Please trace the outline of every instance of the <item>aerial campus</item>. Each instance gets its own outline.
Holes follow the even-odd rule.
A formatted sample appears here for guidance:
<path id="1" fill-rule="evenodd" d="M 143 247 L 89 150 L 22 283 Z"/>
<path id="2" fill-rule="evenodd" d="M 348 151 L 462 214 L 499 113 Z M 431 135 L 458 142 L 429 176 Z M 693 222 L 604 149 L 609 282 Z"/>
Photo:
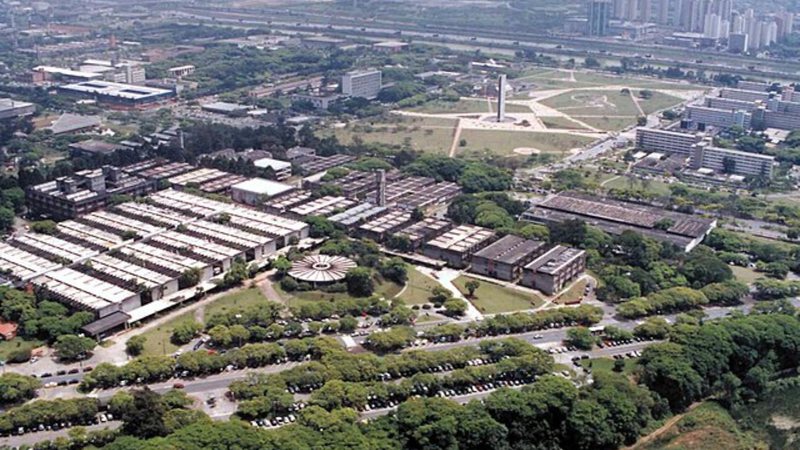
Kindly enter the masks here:
<path id="1" fill-rule="evenodd" d="M 800 415 L 800 161 L 800 32 L 793 29 L 798 5 L 785 0 L 197 0 L 16 0 L 0 4 L 0 449 L 76 450 L 193 449 L 547 450 L 797 449 Z"/>

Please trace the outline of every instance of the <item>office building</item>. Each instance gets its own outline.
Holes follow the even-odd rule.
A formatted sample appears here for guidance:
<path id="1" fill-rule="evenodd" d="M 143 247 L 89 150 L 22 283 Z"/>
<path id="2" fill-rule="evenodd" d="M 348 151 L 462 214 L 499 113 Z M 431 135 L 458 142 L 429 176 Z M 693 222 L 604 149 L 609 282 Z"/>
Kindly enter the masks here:
<path id="1" fill-rule="evenodd" d="M 180 66 L 173 67 L 168 69 L 168 73 L 169 73 L 171 77 L 178 78 L 183 78 L 181 77 L 192 75 L 196 69 L 195 65 L 184 65 Z"/>
<path id="2" fill-rule="evenodd" d="M 419 222 L 415 222 L 400 230 L 395 235 L 398 237 L 403 237 L 408 239 L 409 246 L 408 251 L 414 251 L 420 248 L 423 243 L 440 236 L 453 228 L 455 225 L 448 220 L 440 219 L 433 217 L 428 217 Z"/>
<path id="3" fill-rule="evenodd" d="M 689 133 L 682 133 L 665 130 L 639 127 L 636 132 L 636 140 L 637 148 L 643 150 L 664 153 L 676 153 L 684 155 L 691 155 L 694 145 L 700 142 L 703 138 L 703 134 Z"/>
<path id="4" fill-rule="evenodd" d="M 530 240 L 513 235 L 507 235 L 475 253 L 471 260 L 471 271 L 478 274 L 507 281 L 514 281 L 520 277 L 523 267 L 544 253 L 547 245 L 543 242 Z"/>
<path id="5" fill-rule="evenodd" d="M 346 73 L 342 78 L 342 94 L 352 97 L 360 97 L 368 99 L 375 99 L 382 88 L 382 72 L 378 70 L 371 71 L 355 71 Z"/>
<path id="6" fill-rule="evenodd" d="M 686 107 L 687 119 L 690 119 L 695 128 L 702 130 L 710 126 L 718 128 L 729 128 L 734 126 L 738 126 L 746 129 L 750 128 L 751 124 L 752 115 L 745 110 L 735 110 L 711 108 L 695 105 L 690 105 Z"/>
<path id="7" fill-rule="evenodd" d="M 0 120 L 12 118 L 16 118 L 31 115 L 35 112 L 35 104 L 18 101 L 8 98 L 0 98 Z"/>
<path id="8" fill-rule="evenodd" d="M 586 258 L 585 251 L 558 245 L 524 267 L 522 280 L 521 284 L 538 290 L 548 295 L 554 295 L 566 287 L 568 283 L 582 274 L 586 267 Z"/>
<path id="9" fill-rule="evenodd" d="M 772 156 L 715 147 L 706 142 L 695 145 L 690 165 L 694 169 L 707 168 L 718 172 L 748 176 L 763 176 L 768 178 L 772 176 L 773 166 L 776 159 Z"/>
<path id="10" fill-rule="evenodd" d="M 55 180 L 26 188 L 26 205 L 32 215 L 51 218 L 55 220 L 62 220 L 76 217 L 106 206 L 110 198 L 115 195 L 127 195 L 138 196 L 153 192 L 156 188 L 156 183 L 140 177 L 126 174 L 116 167 L 106 166 L 101 169 L 76 172 L 72 177 L 60 177 Z"/>
<path id="11" fill-rule="evenodd" d="M 415 222 L 410 212 L 398 209 L 387 210 L 383 215 L 374 218 L 364 223 L 358 227 L 356 231 L 359 236 L 370 239 L 376 242 L 383 242 L 390 236 L 400 230 Z"/>

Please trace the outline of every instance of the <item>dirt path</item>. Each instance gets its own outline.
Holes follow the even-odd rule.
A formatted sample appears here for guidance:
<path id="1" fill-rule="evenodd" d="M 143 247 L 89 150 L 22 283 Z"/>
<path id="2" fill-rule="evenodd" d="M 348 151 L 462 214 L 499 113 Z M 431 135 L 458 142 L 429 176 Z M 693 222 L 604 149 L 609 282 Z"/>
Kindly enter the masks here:
<path id="1" fill-rule="evenodd" d="M 271 301 L 278 302 L 276 303 L 286 304 L 282 296 L 280 296 L 273 286 L 270 277 L 275 271 L 270 271 L 259 275 L 256 279 L 253 280 L 253 285 L 257 286 L 261 292 L 264 297 Z"/>
<path id="2" fill-rule="evenodd" d="M 646 117 L 647 115 L 642 108 L 637 98 L 633 93 L 633 89 L 629 89 L 629 94 L 632 101 L 638 110 L 640 115 Z"/>
<path id="3" fill-rule="evenodd" d="M 458 147 L 462 130 L 462 121 L 459 119 L 457 123 L 450 149 L 448 155 L 450 158 L 454 158 L 456 153 L 457 147 Z"/>
<path id="4" fill-rule="evenodd" d="M 701 404 L 700 402 L 691 404 L 686 411 L 669 419 L 660 427 L 651 433 L 639 439 L 636 443 L 631 446 L 622 448 L 622 450 L 635 450 L 639 449 L 644 445 L 656 439 L 665 433 L 688 413 Z"/>

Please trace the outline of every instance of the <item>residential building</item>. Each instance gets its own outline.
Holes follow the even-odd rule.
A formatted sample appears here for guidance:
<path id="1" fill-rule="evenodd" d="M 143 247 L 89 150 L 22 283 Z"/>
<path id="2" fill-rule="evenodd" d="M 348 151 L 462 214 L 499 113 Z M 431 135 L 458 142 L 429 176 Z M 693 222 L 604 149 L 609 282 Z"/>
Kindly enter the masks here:
<path id="1" fill-rule="evenodd" d="M 590 36 L 604 36 L 608 35 L 609 24 L 612 12 L 612 3 L 608 0 L 588 0 L 587 5 L 587 14 L 588 18 L 586 34 Z"/>

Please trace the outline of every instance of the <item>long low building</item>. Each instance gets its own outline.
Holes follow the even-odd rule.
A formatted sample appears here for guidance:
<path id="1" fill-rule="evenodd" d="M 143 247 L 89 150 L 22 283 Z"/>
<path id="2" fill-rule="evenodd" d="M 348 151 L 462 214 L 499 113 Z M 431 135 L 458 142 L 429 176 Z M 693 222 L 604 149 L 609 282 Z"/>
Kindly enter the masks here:
<path id="1" fill-rule="evenodd" d="M 545 224 L 556 224 L 571 220 L 579 220 L 601 229 L 610 234 L 618 235 L 627 230 L 633 231 L 654 239 L 671 243 L 688 252 L 698 245 L 717 225 L 716 220 L 696 216 L 628 202 L 619 201 L 571 192 L 566 192 L 551 197 L 536 205 L 524 213 L 520 219 Z"/>
<path id="2" fill-rule="evenodd" d="M 212 282 L 227 271 L 237 260 L 262 264 L 281 247 L 308 236 L 308 225 L 302 222 L 268 214 L 252 209 L 174 190 L 167 190 L 151 195 L 145 202 L 129 202 L 59 223 L 52 234 L 24 233 L 0 243 L 0 268 L 9 274 L 18 285 L 32 283 L 48 292 L 50 297 L 74 308 L 93 312 L 98 320 L 83 330 L 93 336 L 101 336 L 114 327 L 134 322 L 170 308 L 195 295 L 195 286 Z M 188 273 L 195 273 L 198 277 L 188 277 Z"/>
<path id="3" fill-rule="evenodd" d="M 58 87 L 58 93 L 86 99 L 92 99 L 100 103 L 119 108 L 139 108 L 165 102 L 175 97 L 175 92 L 171 90 L 142 86 L 95 80 L 65 85 Z"/>

